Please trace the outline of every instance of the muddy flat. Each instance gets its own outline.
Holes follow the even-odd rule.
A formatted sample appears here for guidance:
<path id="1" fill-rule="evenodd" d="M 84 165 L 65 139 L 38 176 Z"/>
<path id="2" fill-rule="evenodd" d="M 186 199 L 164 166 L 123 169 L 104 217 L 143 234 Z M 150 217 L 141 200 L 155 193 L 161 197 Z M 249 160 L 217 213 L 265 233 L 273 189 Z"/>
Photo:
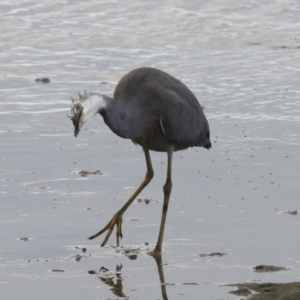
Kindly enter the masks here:
<path id="1" fill-rule="evenodd" d="M 296 299 L 300 277 L 299 207 L 300 183 L 300 113 L 299 6 L 297 1 L 248 1 L 242 4 L 235 1 L 131 1 L 125 4 L 118 1 L 101 1 L 32 3 L 16 0 L 1 3 L 0 88 L 0 289 L 3 299 L 142 299 L 207 299 L 212 300 L 243 299 L 247 296 L 228 293 L 236 289 L 232 285 L 263 294 L 262 284 L 271 284 L 272 291 L 287 283 L 291 288 L 288 295 L 278 292 L 273 300 Z M 182 80 L 194 93 L 204 108 L 211 130 L 212 149 L 193 148 L 175 153 L 173 163 L 173 186 L 165 231 L 162 262 L 158 262 L 146 254 L 156 244 L 161 216 L 167 162 L 165 153 L 151 153 L 155 177 L 123 216 L 123 239 L 117 248 L 114 233 L 105 247 L 100 247 L 103 237 L 90 241 L 86 239 L 102 228 L 137 188 L 145 176 L 146 166 L 142 149 L 112 133 L 100 116 L 96 116 L 83 128 L 78 137 L 74 139 L 73 126 L 66 115 L 70 113 L 71 98 L 86 89 L 111 96 L 117 83 L 125 73 L 142 66 L 159 68 Z M 285 269 L 275 272 L 254 272 L 256 266 L 275 266 Z"/>
<path id="2" fill-rule="evenodd" d="M 234 285 L 238 288 L 234 291 L 231 291 L 231 293 L 237 296 L 247 296 L 249 300 L 271 300 L 275 299 L 282 300 L 296 300 L 300 299 L 300 282 L 295 282 L 291 283 L 247 283 Z"/>

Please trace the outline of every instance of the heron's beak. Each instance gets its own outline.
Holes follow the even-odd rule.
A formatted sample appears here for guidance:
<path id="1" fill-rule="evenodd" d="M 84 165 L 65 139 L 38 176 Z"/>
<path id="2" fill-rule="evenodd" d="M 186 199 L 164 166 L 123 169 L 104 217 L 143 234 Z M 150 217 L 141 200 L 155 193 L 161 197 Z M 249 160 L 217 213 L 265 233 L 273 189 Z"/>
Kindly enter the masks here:
<path id="1" fill-rule="evenodd" d="M 69 117 L 72 121 L 75 128 L 74 129 L 74 136 L 77 137 L 84 122 L 83 123 L 82 117 L 83 107 L 81 107 L 71 111 L 75 114 L 73 116 L 69 116 Z"/>
<path id="2" fill-rule="evenodd" d="M 74 135 L 76 138 L 78 134 L 83 124 L 83 123 L 81 119 L 82 112 L 83 110 L 83 106 L 73 117 L 72 119 L 74 127 L 75 127 L 74 131 Z"/>

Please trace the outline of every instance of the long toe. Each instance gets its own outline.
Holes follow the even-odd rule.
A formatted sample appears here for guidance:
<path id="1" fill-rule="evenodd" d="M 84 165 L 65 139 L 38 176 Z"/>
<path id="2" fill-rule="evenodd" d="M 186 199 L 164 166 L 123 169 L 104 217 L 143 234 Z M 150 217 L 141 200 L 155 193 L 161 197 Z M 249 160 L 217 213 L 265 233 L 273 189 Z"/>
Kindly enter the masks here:
<path id="1" fill-rule="evenodd" d="M 88 238 L 89 239 L 93 239 L 100 235 L 106 231 L 107 231 L 107 233 L 101 245 L 102 246 L 104 246 L 107 242 L 115 226 L 116 226 L 116 230 L 117 246 L 119 246 L 119 239 L 122 238 L 122 216 L 123 212 L 119 211 L 118 211 L 107 224 L 104 228 L 97 233 Z"/>
<path id="2" fill-rule="evenodd" d="M 118 247 L 119 245 L 119 239 L 122 238 L 122 216 L 116 214 L 111 221 L 109 226 L 108 231 L 101 245 L 102 246 L 104 246 L 107 242 L 115 226 L 116 228 L 116 243 Z"/>
<path id="3" fill-rule="evenodd" d="M 103 247 L 105 245 L 109 238 L 114 228 L 114 227 L 116 224 L 115 222 L 111 222 L 111 224 L 108 229 L 107 233 L 101 245 Z"/>

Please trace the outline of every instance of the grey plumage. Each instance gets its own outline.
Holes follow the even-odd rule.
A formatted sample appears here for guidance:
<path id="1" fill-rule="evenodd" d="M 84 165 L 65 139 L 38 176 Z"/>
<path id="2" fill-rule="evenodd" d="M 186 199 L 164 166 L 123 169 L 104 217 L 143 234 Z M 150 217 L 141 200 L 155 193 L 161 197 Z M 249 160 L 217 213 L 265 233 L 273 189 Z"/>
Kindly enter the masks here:
<path id="1" fill-rule="evenodd" d="M 121 230 L 122 220 L 122 215 L 142 189 L 149 183 L 154 174 L 152 168 L 149 150 L 167 152 L 168 156 L 168 168 L 166 184 L 164 186 L 164 206 L 158 242 L 152 254 L 158 256 L 161 252 L 161 247 L 168 203 L 172 187 L 171 176 L 172 155 L 174 151 L 182 150 L 189 147 L 198 146 L 209 149 L 211 147 L 209 126 L 203 110 L 195 96 L 182 82 L 162 71 L 152 68 L 140 68 L 130 72 L 120 80 L 115 89 L 113 98 L 95 93 L 89 93 L 79 94 L 79 100 L 73 101 L 72 108 L 73 115 L 71 118 L 75 127 L 75 136 L 77 136 L 83 124 L 90 118 L 97 113 L 101 114 L 105 122 L 113 132 L 123 138 L 131 139 L 135 144 L 139 144 L 144 149 L 147 166 L 147 171 L 145 180 L 133 195 L 102 230 L 90 238 L 94 238 L 108 229 L 107 235 L 102 245 L 106 243 L 114 227 L 117 227 L 117 245 L 122 234 Z"/>
<path id="2" fill-rule="evenodd" d="M 208 148 L 211 146 L 209 139 L 209 126 L 204 114 L 202 108 L 194 95 L 182 82 L 171 76 L 159 70 L 151 68 L 141 68 L 132 71 L 123 77 L 116 87 L 114 94 L 113 99 L 106 97 L 108 105 L 105 110 L 99 111 L 103 116 L 106 123 L 114 132 L 122 137 L 131 139 L 136 143 L 155 151 L 166 151 L 166 146 L 156 142 L 156 139 L 162 139 L 166 138 L 165 143 L 171 142 L 175 143 L 175 151 L 187 148 L 193 146 L 202 146 Z M 126 136 L 122 135 L 124 131 L 124 126 L 126 129 Z"/>

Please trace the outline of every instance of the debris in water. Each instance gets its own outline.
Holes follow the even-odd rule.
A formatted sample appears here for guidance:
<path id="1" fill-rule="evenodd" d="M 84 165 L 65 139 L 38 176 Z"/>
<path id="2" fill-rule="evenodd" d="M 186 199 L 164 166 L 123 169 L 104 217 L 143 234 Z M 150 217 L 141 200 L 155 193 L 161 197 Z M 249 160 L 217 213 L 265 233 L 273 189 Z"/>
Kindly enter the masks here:
<path id="1" fill-rule="evenodd" d="M 50 79 L 48 78 L 39 78 L 35 79 L 35 82 L 41 82 L 45 84 L 50 82 Z"/>
<path id="2" fill-rule="evenodd" d="M 136 217 L 132 217 L 127 219 L 129 221 L 138 221 L 144 218 Z"/>
<path id="3" fill-rule="evenodd" d="M 197 254 L 201 257 L 221 257 L 227 255 L 227 253 L 215 252 L 208 254 L 203 253 Z"/>
<path id="4" fill-rule="evenodd" d="M 288 270 L 287 268 L 283 267 L 274 266 L 270 265 L 259 265 L 255 267 L 253 267 L 253 268 L 255 272 L 275 272 L 284 270 Z"/>
<path id="5" fill-rule="evenodd" d="M 150 199 L 145 199 L 147 198 L 143 199 L 139 198 L 138 197 L 137 202 L 140 203 L 144 202 L 146 205 L 150 203 L 151 202 L 158 202 L 158 200 Z"/>
<path id="6" fill-rule="evenodd" d="M 228 292 L 230 293 L 237 296 L 248 296 L 252 293 L 251 292 L 248 288 L 242 287 L 240 287 L 236 290 Z"/>
<path id="7" fill-rule="evenodd" d="M 297 215 L 298 213 L 298 211 L 296 210 L 289 210 L 280 212 L 278 213 L 283 214 Z"/>
<path id="8" fill-rule="evenodd" d="M 86 177 L 90 175 L 102 175 L 103 173 L 99 171 L 101 170 L 91 171 L 83 171 L 85 170 L 78 172 L 78 175 L 79 173 L 82 177 Z"/>

